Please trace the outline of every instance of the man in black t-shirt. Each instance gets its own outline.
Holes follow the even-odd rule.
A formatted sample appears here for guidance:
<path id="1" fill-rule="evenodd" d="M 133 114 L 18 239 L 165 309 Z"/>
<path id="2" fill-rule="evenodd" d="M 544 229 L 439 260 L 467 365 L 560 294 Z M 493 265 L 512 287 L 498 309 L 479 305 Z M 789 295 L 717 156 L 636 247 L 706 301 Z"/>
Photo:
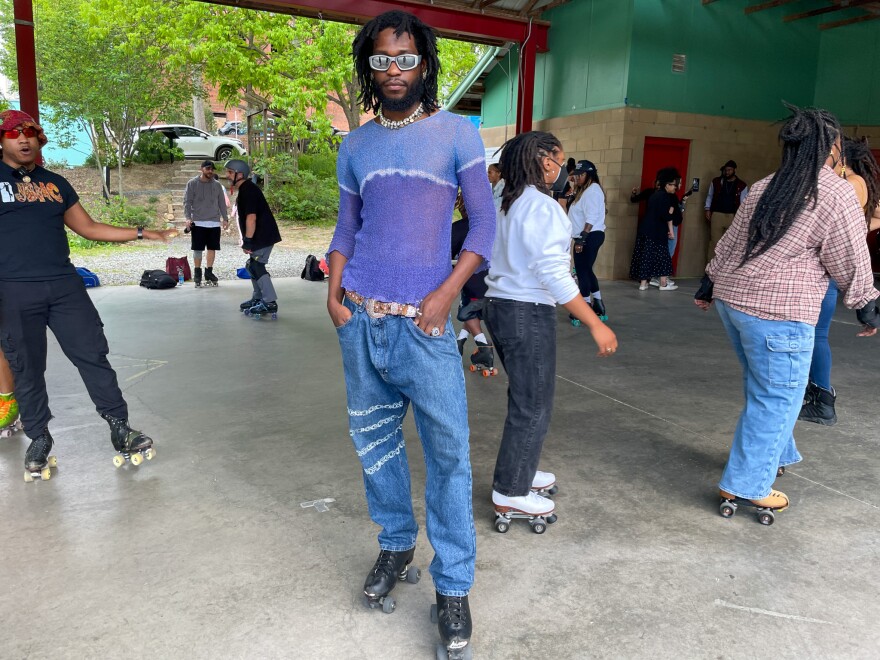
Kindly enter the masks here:
<path id="1" fill-rule="evenodd" d="M 82 280 L 71 263 L 65 227 L 92 241 L 121 242 L 145 238 L 164 241 L 176 234 L 176 230 L 157 231 L 113 226 L 95 222 L 79 203 L 77 194 L 64 178 L 35 164 L 47 139 L 42 129 L 28 114 L 15 110 L 0 111 L 0 146 L 3 150 L 0 165 L 0 344 L 14 374 L 21 419 L 26 434 L 32 441 L 25 455 L 25 480 L 48 479 L 55 461 L 48 456 L 54 442 L 47 427 L 52 416 L 49 408 L 45 378 L 47 350 L 46 331 L 49 327 L 66 355 L 77 368 L 98 411 L 110 426 L 113 446 L 121 455 L 113 459 L 119 466 L 130 455 L 137 464 L 143 456 L 152 458 L 152 439 L 129 427 L 127 405 L 118 386 L 116 374 L 107 359 L 108 347 L 101 320 L 87 293 Z"/>
<path id="2" fill-rule="evenodd" d="M 247 315 L 271 314 L 273 318 L 277 318 L 277 296 L 266 266 L 274 245 L 282 240 L 275 219 L 262 192 L 257 185 L 248 178 L 250 167 L 244 160 L 235 159 L 226 162 L 226 175 L 230 183 L 230 192 L 237 192 L 236 204 L 240 229 L 243 241 L 242 250 L 250 256 L 245 266 L 251 277 L 253 288 L 253 298 L 240 304 L 240 309 Z"/>

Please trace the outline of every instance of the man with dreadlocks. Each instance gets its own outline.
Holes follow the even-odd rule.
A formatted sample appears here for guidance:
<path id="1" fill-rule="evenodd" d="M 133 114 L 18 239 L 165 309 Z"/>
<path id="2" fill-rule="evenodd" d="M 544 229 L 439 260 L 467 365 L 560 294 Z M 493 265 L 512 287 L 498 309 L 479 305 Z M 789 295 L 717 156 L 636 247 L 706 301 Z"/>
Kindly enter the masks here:
<path id="1" fill-rule="evenodd" d="M 792 115 L 781 128 L 782 161 L 778 171 L 755 184 L 740 207 L 731 226 L 719 242 L 695 301 L 702 308 L 707 310 L 714 296 L 718 301 L 718 312 L 744 370 L 745 405 L 736 429 L 728 461 L 720 482 L 721 514 L 730 518 L 739 504 L 756 507 L 761 523 L 772 524 L 775 512 L 787 508 L 790 498 L 771 487 L 786 466 L 802 460 L 792 434 L 807 384 L 817 321 L 830 274 L 844 293 L 844 304 L 856 310 L 862 323 L 880 328 L 877 300 L 865 237 L 865 217 L 851 186 L 833 172 L 841 160 L 840 127 L 836 118 L 825 110 L 797 108 L 786 104 Z"/>
<path id="2" fill-rule="evenodd" d="M 468 598 L 474 575 L 476 544 L 473 516 L 468 422 L 464 378 L 449 311 L 461 287 L 491 253 L 495 230 L 495 210 L 485 168 L 484 147 L 476 129 L 467 119 L 438 109 L 437 78 L 440 64 L 433 30 L 408 13 L 392 10 L 368 22 L 352 42 L 363 110 L 376 112 L 377 118 L 352 132 L 340 146 L 337 168 L 340 196 L 338 223 L 327 255 L 330 267 L 328 311 L 338 332 L 346 382 L 351 435 L 361 464 L 371 519 L 381 527 L 378 538 L 381 553 L 363 585 L 368 604 L 390 611 L 395 606 L 388 594 L 400 578 L 417 579 L 417 570 L 407 568 L 413 559 L 418 530 L 410 493 L 410 475 L 401 426 L 410 402 L 426 460 L 426 530 L 435 553 L 430 569 L 436 591 L 436 610 L 442 642 L 450 657 L 465 657 L 470 651 L 471 622 Z M 459 187 L 471 224 L 454 270 L 450 263 L 452 214 Z"/>

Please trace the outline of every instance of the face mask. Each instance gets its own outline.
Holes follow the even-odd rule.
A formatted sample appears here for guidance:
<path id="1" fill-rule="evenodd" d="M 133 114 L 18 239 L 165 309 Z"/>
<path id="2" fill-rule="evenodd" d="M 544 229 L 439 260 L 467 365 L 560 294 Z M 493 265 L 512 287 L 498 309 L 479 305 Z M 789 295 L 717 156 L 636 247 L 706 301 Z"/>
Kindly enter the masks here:
<path id="1" fill-rule="evenodd" d="M 551 185 L 550 189 L 552 193 L 561 193 L 564 189 L 567 181 L 568 175 L 567 171 L 564 167 L 560 167 L 557 177 L 553 184 Z"/>

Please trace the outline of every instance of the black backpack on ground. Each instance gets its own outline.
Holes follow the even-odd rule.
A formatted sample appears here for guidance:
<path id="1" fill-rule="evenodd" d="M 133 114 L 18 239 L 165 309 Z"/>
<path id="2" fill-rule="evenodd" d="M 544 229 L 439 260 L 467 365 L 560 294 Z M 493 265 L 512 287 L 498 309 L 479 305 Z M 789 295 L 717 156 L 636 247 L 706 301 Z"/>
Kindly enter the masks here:
<path id="1" fill-rule="evenodd" d="M 301 278 L 308 281 L 323 281 L 325 276 L 319 265 L 319 260 L 316 256 L 309 254 L 306 259 L 304 268 L 301 274 Z"/>
<path id="2" fill-rule="evenodd" d="M 161 289 L 174 288 L 178 282 L 174 278 L 163 270 L 145 270 L 140 281 L 140 286 L 150 289 Z"/>

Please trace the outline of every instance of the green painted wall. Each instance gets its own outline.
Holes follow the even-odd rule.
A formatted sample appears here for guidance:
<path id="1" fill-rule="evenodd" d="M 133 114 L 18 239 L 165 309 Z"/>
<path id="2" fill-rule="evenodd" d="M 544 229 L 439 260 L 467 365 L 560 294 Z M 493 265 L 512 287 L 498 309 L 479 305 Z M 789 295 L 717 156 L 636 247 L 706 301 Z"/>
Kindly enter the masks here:
<path id="1" fill-rule="evenodd" d="M 814 105 L 831 110 L 845 124 L 880 125 L 880 26 L 877 21 L 859 24 L 823 31 L 821 41 Z"/>
<path id="2" fill-rule="evenodd" d="M 747 0 L 726 0 L 705 5 L 697 0 L 636 0 L 627 102 L 637 107 L 751 119 L 777 119 L 785 114 L 781 100 L 803 105 L 813 102 L 821 32 L 813 19 L 783 23 L 784 15 L 813 8 L 814 3 L 799 3 L 744 15 L 744 8 L 754 3 Z M 676 52 L 687 55 L 686 73 L 672 73 L 672 57 Z"/>
<path id="3" fill-rule="evenodd" d="M 486 78 L 485 89 L 481 106 L 481 119 L 483 127 L 487 128 L 515 124 L 516 118 L 517 83 L 518 79 L 517 72 L 519 60 L 517 49 L 511 49 L 507 56 L 495 66 Z"/>

